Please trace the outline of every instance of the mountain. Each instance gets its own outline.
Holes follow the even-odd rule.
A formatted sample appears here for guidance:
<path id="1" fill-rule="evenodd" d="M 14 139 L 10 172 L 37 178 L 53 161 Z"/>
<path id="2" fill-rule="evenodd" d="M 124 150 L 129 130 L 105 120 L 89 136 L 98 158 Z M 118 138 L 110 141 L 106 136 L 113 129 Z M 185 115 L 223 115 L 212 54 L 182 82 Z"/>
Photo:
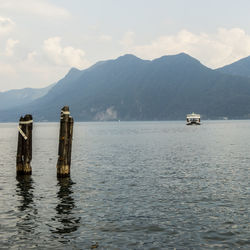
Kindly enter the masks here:
<path id="1" fill-rule="evenodd" d="M 0 92 L 0 110 L 4 110 L 17 107 L 24 105 L 26 105 L 39 98 L 47 94 L 49 90 L 53 87 L 53 84 L 47 87 L 38 89 L 31 88 L 17 89 L 4 92 Z"/>
<path id="2" fill-rule="evenodd" d="M 244 58 L 233 63 L 217 69 L 218 72 L 220 72 L 228 74 L 241 76 L 246 77 L 250 77 L 250 56 L 249 56 L 245 58 Z"/>
<path id="3" fill-rule="evenodd" d="M 219 119 L 223 117 L 234 118 L 250 118 L 250 79 L 245 77 L 231 75 L 223 73 L 207 68 L 194 58 L 186 54 L 182 53 L 177 55 L 165 56 L 151 61 L 147 60 L 143 60 L 132 55 L 125 55 L 113 60 L 100 62 L 85 70 L 71 69 L 67 75 L 61 80 L 45 95 L 35 100 L 29 104 L 18 108 L 0 111 L 0 121 L 17 121 L 21 114 L 32 113 L 35 121 L 58 121 L 61 107 L 65 105 L 69 105 L 72 114 L 76 121 L 125 120 L 162 120 L 185 119 L 186 114 L 194 111 L 201 114 L 204 119 Z"/>

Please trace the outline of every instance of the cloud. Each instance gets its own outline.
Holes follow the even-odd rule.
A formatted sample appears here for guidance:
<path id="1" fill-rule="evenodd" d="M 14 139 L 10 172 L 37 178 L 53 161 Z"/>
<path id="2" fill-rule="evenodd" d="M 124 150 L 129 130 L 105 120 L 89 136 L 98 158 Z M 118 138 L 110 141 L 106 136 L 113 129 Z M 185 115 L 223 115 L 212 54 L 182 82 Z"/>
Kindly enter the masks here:
<path id="1" fill-rule="evenodd" d="M 102 121 L 115 120 L 117 119 L 117 112 L 113 106 L 110 107 L 105 110 L 106 111 L 99 112 L 96 114 L 94 119 L 98 121 Z"/>
<path id="2" fill-rule="evenodd" d="M 147 59 L 153 59 L 162 56 L 162 55 L 175 54 L 182 52 L 187 53 L 199 59 L 201 62 L 210 67 L 215 68 L 231 63 L 242 58 L 250 55 L 250 35 L 246 33 L 243 29 L 237 28 L 228 29 L 220 28 L 214 34 L 206 33 L 198 33 L 200 34 L 193 33 L 187 30 L 182 30 L 174 35 L 167 35 L 159 37 L 147 44 L 141 45 L 130 45 L 129 49 L 131 53 L 133 53 L 140 57 Z"/>
<path id="3" fill-rule="evenodd" d="M 13 66 L 11 64 L 5 63 L 0 62 L 0 73 L 1 77 L 3 76 L 7 76 L 15 74 L 15 70 Z"/>
<path id="4" fill-rule="evenodd" d="M 59 37 L 53 37 L 44 41 L 43 49 L 48 58 L 55 64 L 57 65 L 75 67 L 79 68 L 83 68 L 89 66 L 89 62 L 84 58 L 85 53 L 84 51 L 80 49 L 76 49 L 70 46 L 64 47 L 62 47 L 61 42 L 61 38 Z"/>
<path id="5" fill-rule="evenodd" d="M 0 34 L 5 33 L 9 33 L 7 32 L 11 31 L 15 24 L 10 18 L 1 17 L 0 15 Z"/>
<path id="6" fill-rule="evenodd" d="M 58 65 L 52 65 L 43 55 L 41 51 L 32 51 L 27 53 L 25 58 L 17 53 L 14 54 L 10 61 L 6 60 L 0 60 L 0 79 L 1 77 L 0 91 L 28 87 L 38 88 L 39 87 L 43 87 L 49 84 L 56 82 L 64 76 L 68 71 L 70 67 Z"/>
<path id="7" fill-rule="evenodd" d="M 46 40 L 39 46 L 35 47 L 35 49 L 26 48 L 22 43 L 22 46 L 16 46 L 20 41 L 10 38 L 5 40 L 5 44 L 2 49 L 0 64 L 0 79 L 1 77 L 0 91 L 16 88 L 31 87 L 43 87 L 54 82 L 56 82 L 66 74 L 71 67 L 76 67 L 80 69 L 90 66 L 90 63 L 86 60 L 84 51 L 80 49 L 69 46 L 62 46 L 60 37 L 53 37 Z"/>
<path id="8" fill-rule="evenodd" d="M 19 42 L 18 40 L 14 40 L 10 38 L 9 38 L 6 43 L 5 53 L 4 54 L 9 57 L 12 56 L 13 56 L 14 52 L 14 48 Z"/>
<path id="9" fill-rule="evenodd" d="M 31 14 L 44 16 L 49 17 L 57 17 L 62 18 L 69 17 L 70 13 L 65 9 L 52 4 L 45 0 L 21 0 L 23 1 L 17 0 L 1 0 L 0 3 L 0 9 L 3 10 L 27 13 Z"/>
<path id="10" fill-rule="evenodd" d="M 120 44 L 126 48 L 132 46 L 134 42 L 134 39 L 135 33 L 131 31 L 126 32 L 123 36 L 123 37 L 120 42 Z"/>
<path id="11" fill-rule="evenodd" d="M 108 42 L 112 41 L 112 37 L 109 35 L 101 35 L 99 38 L 100 40 L 104 42 Z"/>
<path id="12" fill-rule="evenodd" d="M 27 62 L 33 63 L 31 62 L 34 62 L 36 57 L 38 54 L 36 51 L 31 51 L 33 52 L 29 52 L 27 56 L 27 60 L 26 58 Z"/>

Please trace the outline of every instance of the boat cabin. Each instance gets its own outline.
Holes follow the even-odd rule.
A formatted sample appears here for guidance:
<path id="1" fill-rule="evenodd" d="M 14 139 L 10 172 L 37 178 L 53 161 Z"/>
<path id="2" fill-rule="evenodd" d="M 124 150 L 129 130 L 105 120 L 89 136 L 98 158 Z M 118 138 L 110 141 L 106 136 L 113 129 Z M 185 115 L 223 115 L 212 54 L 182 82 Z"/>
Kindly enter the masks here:
<path id="1" fill-rule="evenodd" d="M 186 118 L 187 124 L 185 125 L 200 125 L 200 114 L 197 114 L 193 113 L 191 114 L 187 114 Z"/>

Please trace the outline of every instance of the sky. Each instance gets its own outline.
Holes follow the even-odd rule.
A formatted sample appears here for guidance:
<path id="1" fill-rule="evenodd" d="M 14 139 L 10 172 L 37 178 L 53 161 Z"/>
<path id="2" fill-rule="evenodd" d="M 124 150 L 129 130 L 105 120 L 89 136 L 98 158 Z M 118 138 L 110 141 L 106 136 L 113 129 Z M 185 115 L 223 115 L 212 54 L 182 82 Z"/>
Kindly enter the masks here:
<path id="1" fill-rule="evenodd" d="M 143 59 L 153 59 L 166 55 L 171 55 L 184 52 L 198 59 L 203 64 L 214 69 L 231 63 L 250 55 L 250 0 L 244 0 L 119 0 L 0 0 L 0 91 L 29 87 L 36 88 L 41 88 L 56 82 L 65 76 L 71 67 L 75 67 L 82 70 L 101 60 L 114 59 L 127 53 L 135 55 Z"/>

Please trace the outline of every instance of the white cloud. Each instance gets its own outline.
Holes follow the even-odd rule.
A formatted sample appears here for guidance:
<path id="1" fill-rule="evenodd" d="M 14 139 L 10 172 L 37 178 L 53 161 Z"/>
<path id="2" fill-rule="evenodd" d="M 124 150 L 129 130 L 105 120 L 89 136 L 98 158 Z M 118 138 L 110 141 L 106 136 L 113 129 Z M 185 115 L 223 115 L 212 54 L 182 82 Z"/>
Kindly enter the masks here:
<path id="1" fill-rule="evenodd" d="M 36 51 L 31 51 L 33 52 L 29 52 L 27 56 L 27 60 L 26 58 L 27 62 L 33 63 L 31 62 L 34 62 L 36 57 L 38 54 Z"/>
<path id="2" fill-rule="evenodd" d="M 116 120 L 117 118 L 117 112 L 113 106 L 110 107 L 105 110 L 106 111 L 98 112 L 95 116 L 95 120 L 100 121 Z"/>
<path id="3" fill-rule="evenodd" d="M 2 76 L 4 76 L 2 75 L 7 76 L 15 74 L 15 70 L 12 65 L 8 64 L 9 63 L 4 63 L 0 62 L 0 75 Z"/>
<path id="4" fill-rule="evenodd" d="M 126 48 L 132 46 L 134 43 L 134 39 L 135 33 L 131 31 L 126 32 L 123 36 L 123 37 L 120 42 L 120 44 Z"/>
<path id="5" fill-rule="evenodd" d="M 23 1 L 17 0 L 1 0 L 0 3 L 0 9 L 3 10 L 27 13 L 49 17 L 61 17 L 65 18 L 70 16 L 70 13 L 65 9 L 57 6 L 50 3 L 46 0 L 21 0 Z"/>
<path id="6" fill-rule="evenodd" d="M 15 45 L 16 46 L 19 42 L 18 40 L 14 40 L 10 38 L 9 38 L 6 43 L 5 54 L 5 55 L 9 57 L 12 56 L 13 56 L 14 52 Z"/>
<path id="7" fill-rule="evenodd" d="M 0 79 L 1 77 L 0 91 L 16 88 L 31 87 L 43 87 L 47 85 L 58 81 L 68 72 L 71 67 L 75 67 L 81 69 L 86 68 L 91 65 L 86 58 L 85 53 L 82 49 L 71 46 L 64 46 L 61 37 L 51 37 L 39 45 L 41 46 L 34 46 L 30 47 L 22 41 L 21 45 L 17 46 L 19 42 L 18 40 L 11 38 L 1 41 L 0 48 Z"/>
<path id="8" fill-rule="evenodd" d="M 64 47 L 62 47 L 61 42 L 61 38 L 59 37 L 53 37 L 44 41 L 44 45 L 43 47 L 44 51 L 49 59 L 54 63 L 57 65 L 75 67 L 79 68 L 83 68 L 89 66 L 89 62 L 84 58 L 85 53 L 84 51 L 80 49 L 76 49 L 70 46 Z"/>
<path id="9" fill-rule="evenodd" d="M 130 52 L 135 54 L 140 57 L 148 59 L 153 59 L 162 56 L 162 55 L 175 54 L 182 52 L 187 53 L 202 61 L 201 62 L 210 67 L 215 68 L 231 63 L 242 58 L 250 55 L 250 35 L 246 33 L 243 29 L 237 28 L 227 29 L 223 28 L 219 28 L 215 34 L 203 33 L 196 34 L 186 30 L 183 30 L 174 35 L 169 35 L 158 37 L 148 44 L 132 46 L 129 47 Z"/>
<path id="10" fill-rule="evenodd" d="M 86 60 L 84 51 L 80 49 L 77 49 L 71 46 L 61 46 L 61 37 L 54 37 L 46 40 L 41 47 L 37 47 L 32 50 L 27 48 L 23 49 L 24 45 L 15 47 L 20 42 L 10 38 L 5 42 L 5 45 L 2 49 L 0 64 L 0 79 L 1 77 L 0 91 L 16 88 L 31 87 L 43 87 L 54 82 L 56 82 L 66 74 L 71 67 L 76 67 L 80 69 L 90 66 L 89 62 Z"/>
<path id="11" fill-rule="evenodd" d="M 4 33 L 8 33 L 14 26 L 15 25 L 13 21 L 9 18 L 1 17 L 0 15 L 0 34 Z"/>
<path id="12" fill-rule="evenodd" d="M 100 40 L 104 42 L 108 42 L 112 41 L 112 36 L 108 35 L 101 35 L 99 38 Z"/>

